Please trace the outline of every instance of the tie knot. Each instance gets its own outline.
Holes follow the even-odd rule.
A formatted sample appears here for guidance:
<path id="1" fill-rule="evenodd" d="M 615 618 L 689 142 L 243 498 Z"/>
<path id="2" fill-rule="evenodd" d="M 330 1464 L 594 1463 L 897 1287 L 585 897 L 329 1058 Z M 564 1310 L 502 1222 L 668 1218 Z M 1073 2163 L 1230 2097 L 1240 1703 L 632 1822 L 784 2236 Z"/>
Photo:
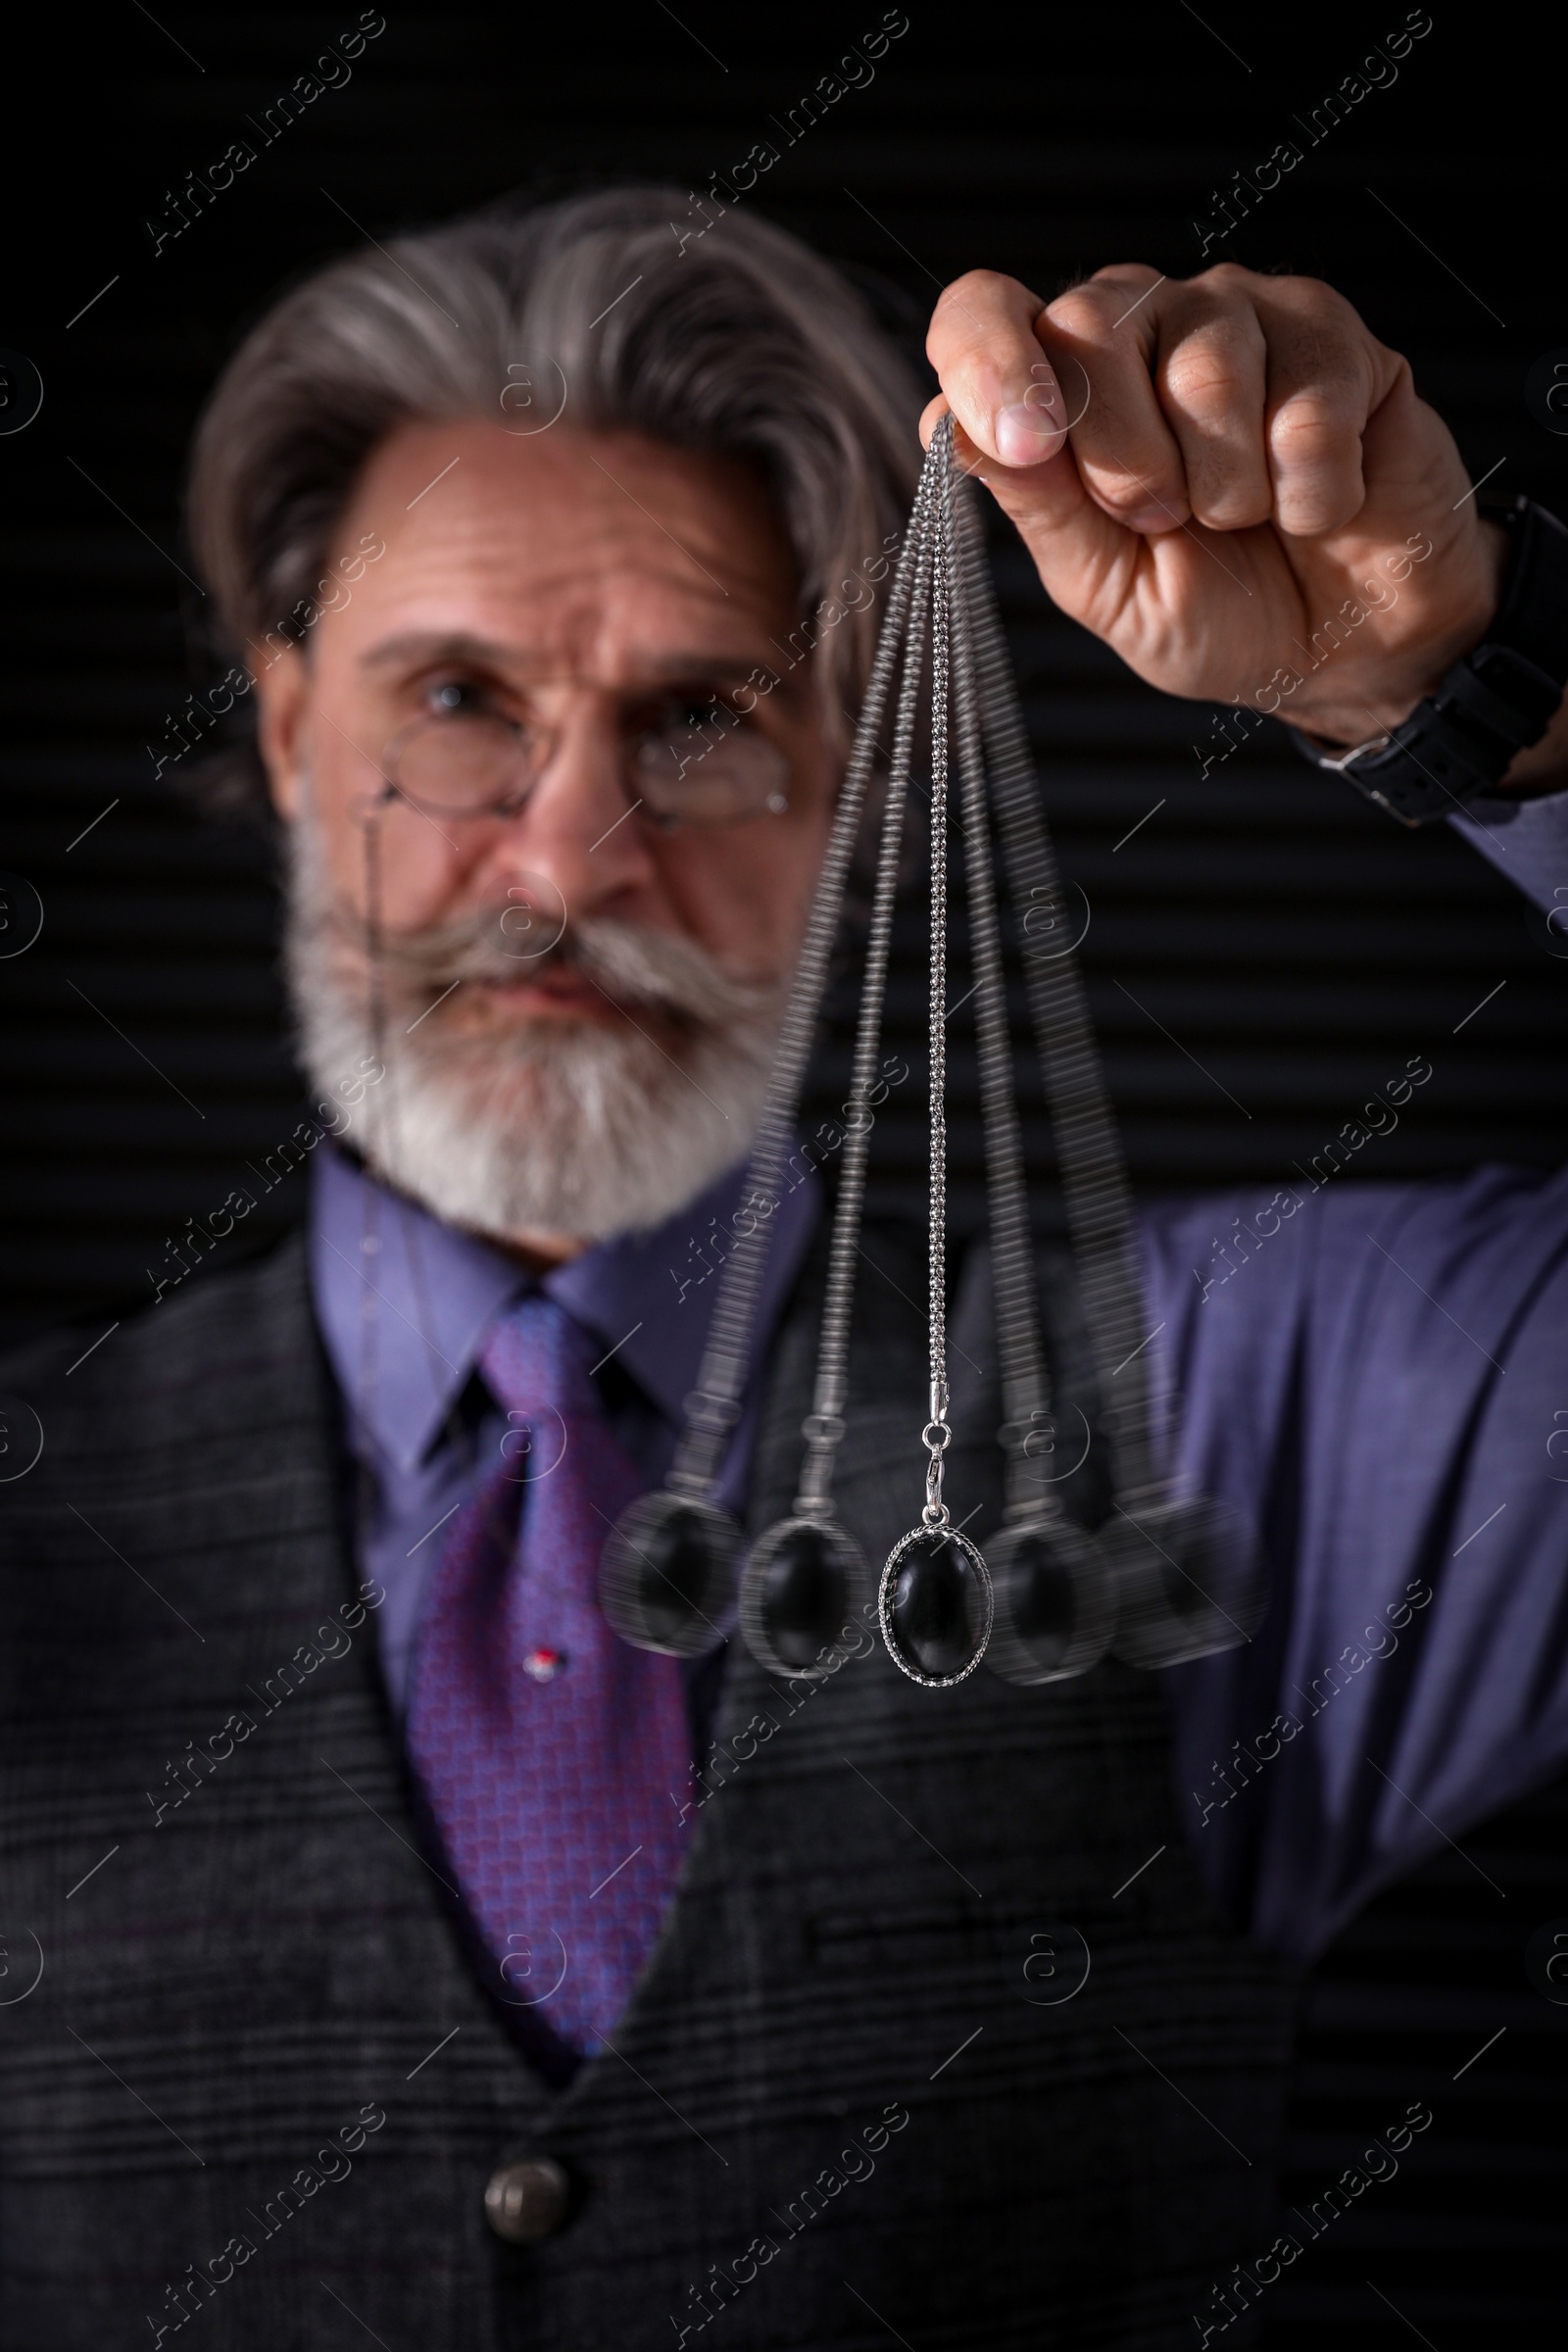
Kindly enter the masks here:
<path id="1" fill-rule="evenodd" d="M 587 1370 L 589 1335 L 555 1301 L 535 1292 L 520 1299 L 493 1327 L 478 1357 L 481 1370 L 498 1402 L 508 1413 L 527 1418 L 548 1410 L 564 1418 L 599 1410 Z"/>

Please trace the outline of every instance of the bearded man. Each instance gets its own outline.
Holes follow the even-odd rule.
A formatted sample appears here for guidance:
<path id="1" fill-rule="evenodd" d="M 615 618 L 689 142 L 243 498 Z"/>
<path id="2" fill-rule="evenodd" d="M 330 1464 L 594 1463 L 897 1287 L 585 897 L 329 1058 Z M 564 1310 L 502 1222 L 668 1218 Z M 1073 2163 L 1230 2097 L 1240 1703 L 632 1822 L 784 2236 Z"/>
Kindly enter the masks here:
<path id="1" fill-rule="evenodd" d="M 85 1360 L 68 1336 L 6 1368 L 45 1432 L 42 1459 L 5 1490 L 6 1983 L 0 2317 L 27 2352 L 191 2337 L 255 2352 L 373 2340 L 427 2352 L 667 2344 L 1150 2347 L 1231 2330 L 1300 2250 L 1270 2201 L 1297 1965 L 1415 1857 L 1558 1768 L 1568 1750 L 1563 1496 L 1546 1456 L 1568 1274 L 1568 1187 L 1495 1170 L 1440 1187 L 1341 1188 L 1299 1200 L 1221 1281 L 1190 1278 L 1251 1199 L 1145 1214 L 1150 1321 L 1180 1381 L 1182 1470 L 1267 1528 L 1272 1608 L 1251 1646 L 1157 1676 L 1116 1663 L 1036 1690 L 980 1675 L 933 1699 L 865 1639 L 819 1683 L 782 1684 L 724 1636 L 689 1665 L 616 1641 L 596 1601 L 605 1532 L 668 1468 L 717 1286 L 688 1279 L 698 1242 L 730 1223 L 918 459 L 919 395 L 853 293 L 797 242 L 741 212 L 672 239 L 668 198 L 635 190 L 477 220 L 353 256 L 287 296 L 232 360 L 201 429 L 192 541 L 256 691 L 260 767 L 288 845 L 287 964 L 304 1068 L 356 1120 L 317 1160 L 308 1233 L 157 1304 Z M 1047 306 L 1015 281 L 976 271 L 943 295 L 928 345 L 962 458 L 1017 525 L 1054 601 L 1169 693 L 1284 710 L 1308 745 L 1407 817 L 1444 813 L 1547 906 L 1564 863 L 1568 569 L 1549 516 L 1482 517 L 1449 435 L 1391 354 L 1330 288 L 1223 267 L 1183 284 L 1113 267 Z M 915 1516 L 925 1341 L 920 1257 L 894 1228 L 868 1235 L 837 1499 L 872 1560 Z M 760 1531 L 794 1493 L 824 1271 L 817 1177 L 784 1198 L 720 1497 Z M 980 1539 L 1001 1514 L 996 1353 L 980 1248 L 956 1276 L 955 1450 Z M 1071 1282 L 1042 1276 L 1056 1386 L 1097 1418 Z M 1461 1537 L 1507 1506 L 1499 1532 L 1451 1569 Z M 1342 614 L 1331 660 L 1301 649 Z"/>

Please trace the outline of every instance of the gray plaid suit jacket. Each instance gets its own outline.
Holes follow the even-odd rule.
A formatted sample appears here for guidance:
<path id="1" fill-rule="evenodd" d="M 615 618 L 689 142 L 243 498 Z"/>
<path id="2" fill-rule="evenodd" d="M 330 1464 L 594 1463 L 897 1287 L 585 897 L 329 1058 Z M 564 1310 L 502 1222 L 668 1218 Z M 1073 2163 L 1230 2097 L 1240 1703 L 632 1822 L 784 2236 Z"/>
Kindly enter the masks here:
<path id="1" fill-rule="evenodd" d="M 145 1315 L 67 1376 L 81 1342 L 48 1342 L 0 1370 L 42 1418 L 43 1457 L 0 1495 L 0 2343 L 26 2352 L 183 2343 L 221 2352 L 337 2352 L 372 2337 L 393 2352 L 605 2352 L 707 2341 L 735 2352 L 789 2346 L 1082 2352 L 1189 2343 L 1213 2280 L 1265 2246 L 1294 1988 L 1219 1921 L 1200 1886 L 1173 1812 L 1159 1680 L 1117 1665 L 1031 1691 L 981 1674 L 942 1694 L 909 1685 L 874 1642 L 809 1692 L 774 1684 L 737 1647 L 726 1674 L 707 1797 L 663 1935 L 608 2052 L 552 2089 L 475 1966 L 409 1788 L 351 1553 L 336 1398 L 313 1321 L 299 1239 Z M 858 1305 L 840 1505 L 874 1562 L 918 1514 L 924 1336 L 919 1259 L 883 1232 Z M 753 1488 L 757 1526 L 782 1515 L 795 1488 L 821 1263 L 805 1274 L 778 1342 Z M 485 2223 L 483 2188 L 501 2161 L 535 2150 L 559 2157 L 577 2185 L 567 2226 L 534 2247 L 504 2245 Z M 950 1493 L 986 1496 L 974 1533 L 997 1519 L 996 1393 L 977 1290 L 955 1335 L 974 1366 L 958 1396 Z M 1088 1940 L 1089 1979 L 1070 2001 L 1037 2000 L 1062 1926 Z M 1054 1331 L 1070 1354 L 1070 1304 L 1054 1298 Z"/>

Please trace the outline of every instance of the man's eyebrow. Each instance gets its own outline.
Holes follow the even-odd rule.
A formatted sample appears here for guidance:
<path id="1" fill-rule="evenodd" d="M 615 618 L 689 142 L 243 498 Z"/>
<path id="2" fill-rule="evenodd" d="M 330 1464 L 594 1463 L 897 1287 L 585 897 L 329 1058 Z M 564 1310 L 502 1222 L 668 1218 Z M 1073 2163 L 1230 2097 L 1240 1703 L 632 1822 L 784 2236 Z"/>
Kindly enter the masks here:
<path id="1" fill-rule="evenodd" d="M 527 660 L 521 649 L 463 633 L 416 631 L 385 639 L 361 656 L 361 666 L 367 669 L 398 667 L 411 661 L 439 659 L 460 660 L 494 667 L 514 667 Z"/>
<path id="2" fill-rule="evenodd" d="M 464 632 L 413 631 L 384 640 L 360 656 L 361 668 L 371 671 L 394 669 L 412 663 L 450 661 L 510 672 L 523 678 L 548 676 L 548 665 L 520 646 L 504 644 Z M 744 682 L 756 668 L 770 669 L 769 662 L 753 662 L 745 654 L 703 650 L 673 651 L 648 660 L 644 676 L 673 684 Z"/>

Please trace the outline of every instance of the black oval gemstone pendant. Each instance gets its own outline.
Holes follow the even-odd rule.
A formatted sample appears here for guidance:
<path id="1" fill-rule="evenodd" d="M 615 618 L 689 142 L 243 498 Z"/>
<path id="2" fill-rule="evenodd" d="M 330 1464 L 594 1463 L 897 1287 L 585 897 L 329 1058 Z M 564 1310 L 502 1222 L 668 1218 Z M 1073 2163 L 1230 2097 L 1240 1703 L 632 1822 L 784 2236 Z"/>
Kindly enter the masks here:
<path id="1" fill-rule="evenodd" d="M 606 1545 L 601 1568 L 600 1600 L 605 1616 L 617 1635 L 635 1646 L 676 1656 L 695 1656 L 720 1642 L 734 1601 L 735 1567 L 742 1532 L 734 1520 L 717 1506 L 664 1490 L 642 1495 L 620 1516 Z"/>
<path id="2" fill-rule="evenodd" d="M 862 1552 L 845 1531 L 832 1519 L 795 1517 L 776 1524 L 761 1537 L 750 1556 L 741 1584 L 741 1627 L 751 1652 L 765 1669 L 800 1679 L 830 1673 L 856 1642 L 860 1631 L 854 1617 L 864 1601 L 867 1574 Z"/>
<path id="3" fill-rule="evenodd" d="M 884 1567 L 879 1592 L 879 1613 L 884 1642 L 896 1665 L 912 1680 L 928 1688 L 947 1688 L 967 1678 L 983 1658 L 992 1630 L 993 1592 L 986 1561 L 974 1544 L 955 1528 L 921 1526 L 896 1544 Z"/>
<path id="4" fill-rule="evenodd" d="M 1109 1563 L 1095 1539 L 1063 1519 L 1050 1523 L 1030 1522 L 1004 1527 L 989 1545 L 989 1564 L 996 1594 L 996 1634 L 987 1661 L 990 1670 L 1017 1684 L 1032 1685 L 1069 1677 L 1092 1668 L 1107 1649 L 1115 1620 L 1115 1579 Z"/>

